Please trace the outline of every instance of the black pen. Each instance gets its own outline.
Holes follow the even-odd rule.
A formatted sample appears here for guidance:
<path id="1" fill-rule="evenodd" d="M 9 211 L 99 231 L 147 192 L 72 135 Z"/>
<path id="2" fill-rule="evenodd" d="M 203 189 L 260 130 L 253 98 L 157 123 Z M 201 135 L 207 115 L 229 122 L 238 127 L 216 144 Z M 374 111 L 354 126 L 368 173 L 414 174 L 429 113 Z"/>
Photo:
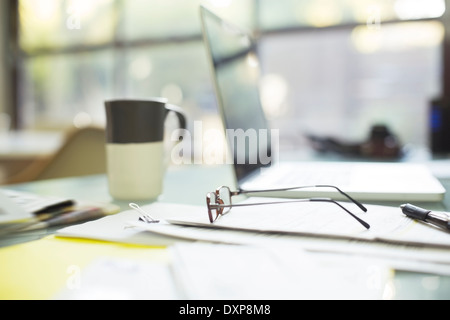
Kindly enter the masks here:
<path id="1" fill-rule="evenodd" d="M 405 215 L 411 218 L 423 221 L 434 225 L 447 230 L 450 230 L 450 216 L 443 212 L 434 212 L 430 210 L 425 209 L 409 204 L 404 204 L 400 206 L 400 207 Z"/>
<path id="2" fill-rule="evenodd" d="M 28 231 L 47 228 L 49 227 L 74 223 L 79 223 L 95 219 L 102 217 L 106 215 L 101 208 L 93 207 L 88 207 L 86 208 L 77 208 L 76 210 L 63 213 L 51 219 L 40 222 L 33 224 L 21 229 L 21 231 Z"/>

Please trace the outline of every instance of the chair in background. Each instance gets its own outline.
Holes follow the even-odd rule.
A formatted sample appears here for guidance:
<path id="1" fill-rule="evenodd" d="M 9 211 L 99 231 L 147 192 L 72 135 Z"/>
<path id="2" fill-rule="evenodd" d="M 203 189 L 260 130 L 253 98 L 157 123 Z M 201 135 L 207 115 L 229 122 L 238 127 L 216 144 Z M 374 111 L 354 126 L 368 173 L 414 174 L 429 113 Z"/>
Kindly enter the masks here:
<path id="1" fill-rule="evenodd" d="M 29 165 L 22 171 L 6 179 L 6 184 L 18 183 L 30 181 L 68 177 L 98 174 L 102 174 L 106 172 L 105 129 L 97 127 L 87 127 L 79 129 L 70 129 L 61 147 L 52 155 L 43 159 L 37 160 Z"/>

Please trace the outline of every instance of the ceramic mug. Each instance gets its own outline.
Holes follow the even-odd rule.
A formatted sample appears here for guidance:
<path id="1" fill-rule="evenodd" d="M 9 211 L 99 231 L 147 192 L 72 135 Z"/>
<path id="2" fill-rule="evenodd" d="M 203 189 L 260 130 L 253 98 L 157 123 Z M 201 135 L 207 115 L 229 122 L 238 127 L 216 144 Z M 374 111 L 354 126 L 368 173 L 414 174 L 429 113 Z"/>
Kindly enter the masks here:
<path id="1" fill-rule="evenodd" d="M 186 117 L 181 108 L 167 103 L 165 98 L 154 98 L 147 100 L 111 100 L 105 102 L 106 118 L 106 143 L 107 171 L 109 191 L 114 198 L 120 200 L 154 200 L 162 193 L 165 168 L 164 161 L 164 130 L 166 117 L 169 112 L 174 112 L 177 116 L 181 130 L 186 128 Z"/>

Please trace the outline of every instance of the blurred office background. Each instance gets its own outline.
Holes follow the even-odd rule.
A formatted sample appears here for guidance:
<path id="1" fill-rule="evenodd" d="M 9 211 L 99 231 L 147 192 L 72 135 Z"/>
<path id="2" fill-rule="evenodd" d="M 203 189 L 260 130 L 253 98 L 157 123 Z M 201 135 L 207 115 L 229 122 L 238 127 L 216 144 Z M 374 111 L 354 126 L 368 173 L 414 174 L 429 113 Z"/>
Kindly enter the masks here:
<path id="1" fill-rule="evenodd" d="M 445 95 L 448 58 L 445 58 L 447 17 L 445 0 L 191 0 L 9 0 L 0 2 L 1 39 L 0 44 L 0 112 L 9 116 L 11 130 L 56 130 L 93 125 L 104 126 L 104 100 L 114 98 L 142 98 L 162 96 L 185 109 L 191 122 L 202 120 L 205 128 L 220 125 L 205 49 L 202 40 L 198 6 L 203 3 L 238 24 L 253 31 L 258 38 L 261 74 L 261 99 L 273 128 L 280 128 L 282 146 L 290 146 L 302 141 L 302 135 L 306 132 L 352 140 L 364 140 L 373 124 L 384 123 L 405 143 L 426 148 L 429 144 L 428 115 L 430 100 Z"/>

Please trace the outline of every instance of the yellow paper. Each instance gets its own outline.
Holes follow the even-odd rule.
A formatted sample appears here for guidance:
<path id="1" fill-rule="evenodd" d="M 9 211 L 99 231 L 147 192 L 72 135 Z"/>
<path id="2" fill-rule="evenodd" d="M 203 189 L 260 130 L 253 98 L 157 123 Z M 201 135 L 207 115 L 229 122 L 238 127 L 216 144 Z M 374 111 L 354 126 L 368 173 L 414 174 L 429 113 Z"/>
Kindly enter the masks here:
<path id="1" fill-rule="evenodd" d="M 82 269 L 94 259 L 100 257 L 120 257 L 130 259 L 152 261 L 168 261 L 168 256 L 165 248 L 97 241 L 76 239 L 65 239 L 52 236 L 40 240 L 0 249 L 0 299 L 4 300 L 27 299 L 51 299 L 66 286 L 70 286 L 70 282 L 75 272 Z"/>

